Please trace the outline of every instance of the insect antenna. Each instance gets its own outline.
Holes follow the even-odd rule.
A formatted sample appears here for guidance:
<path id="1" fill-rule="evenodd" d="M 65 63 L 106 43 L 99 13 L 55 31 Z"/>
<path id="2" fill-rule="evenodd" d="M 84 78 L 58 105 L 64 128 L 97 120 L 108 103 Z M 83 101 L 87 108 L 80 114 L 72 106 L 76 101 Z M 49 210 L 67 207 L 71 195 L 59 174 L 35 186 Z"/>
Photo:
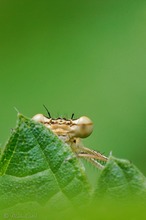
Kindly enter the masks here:
<path id="1" fill-rule="evenodd" d="M 74 117 L 74 113 L 72 113 L 71 119 L 72 121 Z"/>
<path id="2" fill-rule="evenodd" d="M 43 103 L 43 105 L 46 110 L 49 117 L 50 119 L 51 117 L 51 115 L 49 111 L 45 105 Z"/>

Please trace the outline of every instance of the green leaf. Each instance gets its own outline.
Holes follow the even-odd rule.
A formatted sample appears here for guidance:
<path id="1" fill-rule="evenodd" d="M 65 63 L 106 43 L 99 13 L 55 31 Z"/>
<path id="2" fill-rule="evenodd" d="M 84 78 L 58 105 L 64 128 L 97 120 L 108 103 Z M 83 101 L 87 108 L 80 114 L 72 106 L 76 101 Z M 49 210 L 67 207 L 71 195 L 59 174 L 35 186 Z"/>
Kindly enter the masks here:
<path id="1" fill-rule="evenodd" d="M 43 124 L 35 122 L 19 114 L 18 117 L 18 123 L 3 151 L 0 158 L 0 208 L 7 208 L 16 205 L 20 208 L 22 203 L 30 204 L 34 207 L 38 206 L 35 204 L 43 204 L 47 208 L 58 204 L 64 207 L 67 204 L 85 204 L 87 201 L 91 201 L 91 190 L 82 165 L 78 159 L 71 150 L 69 146 L 62 142 L 53 132 L 46 128 Z M 99 172 L 99 177 L 97 181 L 97 186 L 95 194 L 96 202 L 99 202 L 101 198 L 123 198 L 139 196 L 146 198 L 146 179 L 140 171 L 129 161 L 115 158 L 111 156 L 110 157 L 103 170 Z"/>
<path id="2" fill-rule="evenodd" d="M 139 171 L 137 167 L 133 165 L 130 161 L 122 159 L 118 159 L 111 156 L 110 157 L 105 167 L 101 172 L 98 181 L 96 192 L 96 198 L 100 196 L 101 197 L 119 198 L 120 199 L 125 198 L 129 198 L 133 197 L 135 198 L 139 198 L 141 197 L 146 198 L 146 177 Z"/>
<path id="3" fill-rule="evenodd" d="M 52 132 L 43 125 L 18 114 L 18 123 L 11 136 L 2 153 L 0 161 L 0 203 L 1 208 L 7 207 L 18 203 L 32 201 L 36 201 L 44 204 L 49 201 L 54 201 L 59 200 L 70 201 L 73 203 L 79 203 L 82 198 L 85 202 L 89 197 L 89 186 L 82 166 L 76 157 L 72 152 L 69 146 L 65 144 Z"/>

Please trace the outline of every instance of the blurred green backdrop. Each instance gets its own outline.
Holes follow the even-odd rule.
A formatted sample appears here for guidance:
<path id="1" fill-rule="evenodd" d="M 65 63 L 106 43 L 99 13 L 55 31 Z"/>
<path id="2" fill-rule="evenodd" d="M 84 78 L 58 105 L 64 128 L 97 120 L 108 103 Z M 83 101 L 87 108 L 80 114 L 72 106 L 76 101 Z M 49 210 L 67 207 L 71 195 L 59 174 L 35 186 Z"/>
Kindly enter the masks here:
<path id="1" fill-rule="evenodd" d="M 131 160 L 137 166 L 146 174 L 146 60 L 146 1 L 136 0 L 96 0 L 50 1 L 24 0 L 20 1 L 16 0 L 0 1 L 0 113 L 1 117 L 0 122 L 0 142 L 3 147 L 10 134 L 10 128 L 15 127 L 16 115 L 15 107 L 26 116 L 31 117 L 37 113 L 46 113 L 42 105 L 45 104 L 50 110 L 53 117 L 60 116 L 70 117 L 74 111 L 76 117 L 87 115 L 94 121 L 94 131 L 92 135 L 84 141 L 85 145 L 94 149 L 99 150 L 107 155 L 112 151 L 115 156 Z"/>

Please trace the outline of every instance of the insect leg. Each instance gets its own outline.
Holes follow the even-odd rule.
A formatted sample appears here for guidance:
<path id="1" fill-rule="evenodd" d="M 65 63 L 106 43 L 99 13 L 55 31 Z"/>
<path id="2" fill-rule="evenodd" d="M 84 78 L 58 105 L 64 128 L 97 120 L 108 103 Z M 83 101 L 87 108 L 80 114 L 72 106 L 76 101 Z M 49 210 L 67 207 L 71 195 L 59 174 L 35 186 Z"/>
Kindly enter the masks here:
<path id="1" fill-rule="evenodd" d="M 96 151 L 90 149 L 83 146 L 79 146 L 80 152 L 77 153 L 83 157 L 86 157 L 95 159 L 99 160 L 107 162 L 106 161 L 109 159 L 107 157 Z"/>
<path id="2" fill-rule="evenodd" d="M 93 165 L 99 169 L 103 169 L 105 167 L 102 165 L 97 161 L 93 158 L 90 157 L 86 157 L 85 153 L 84 155 L 80 154 L 77 156 L 82 157 L 86 160 L 93 164 Z"/>

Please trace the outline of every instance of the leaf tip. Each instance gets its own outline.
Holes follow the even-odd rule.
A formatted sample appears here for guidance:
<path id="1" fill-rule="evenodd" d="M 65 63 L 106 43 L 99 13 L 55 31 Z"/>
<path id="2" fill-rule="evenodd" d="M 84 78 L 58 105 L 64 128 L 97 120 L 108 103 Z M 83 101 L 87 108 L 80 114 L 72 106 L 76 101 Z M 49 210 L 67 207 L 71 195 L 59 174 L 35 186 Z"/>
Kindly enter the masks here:
<path id="1" fill-rule="evenodd" d="M 112 157 L 112 151 L 110 151 L 109 157 Z"/>
<path id="2" fill-rule="evenodd" d="M 14 106 L 14 108 L 13 106 L 14 110 L 18 113 L 19 116 L 20 113 L 18 109 Z"/>
<path id="3" fill-rule="evenodd" d="M 21 118 L 23 116 L 15 106 L 14 107 L 14 108 L 17 113 L 18 118 Z"/>

